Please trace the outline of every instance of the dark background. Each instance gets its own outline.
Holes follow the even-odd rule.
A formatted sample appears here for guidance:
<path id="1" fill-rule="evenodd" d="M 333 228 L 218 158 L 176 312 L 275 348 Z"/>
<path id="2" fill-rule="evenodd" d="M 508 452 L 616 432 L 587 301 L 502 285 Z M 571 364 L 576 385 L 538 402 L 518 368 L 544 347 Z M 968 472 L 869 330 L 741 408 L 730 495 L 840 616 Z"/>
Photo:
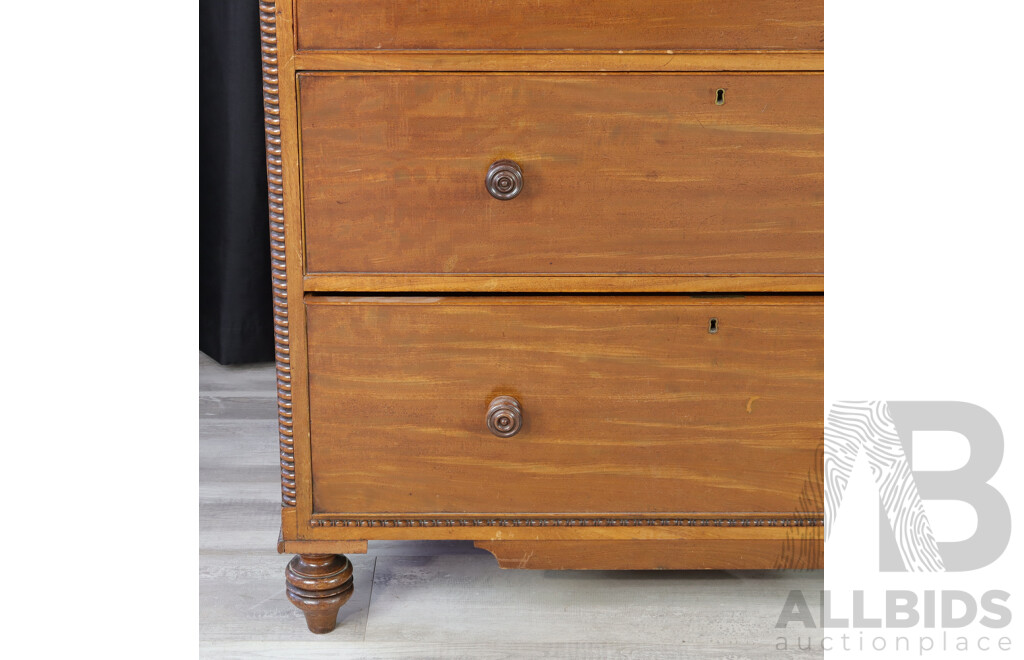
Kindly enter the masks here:
<path id="1" fill-rule="evenodd" d="M 267 191 L 262 102 L 262 79 L 258 3 L 254 0 L 203 0 L 200 4 L 200 202 L 199 349 L 222 364 L 273 361 L 274 350 Z"/>

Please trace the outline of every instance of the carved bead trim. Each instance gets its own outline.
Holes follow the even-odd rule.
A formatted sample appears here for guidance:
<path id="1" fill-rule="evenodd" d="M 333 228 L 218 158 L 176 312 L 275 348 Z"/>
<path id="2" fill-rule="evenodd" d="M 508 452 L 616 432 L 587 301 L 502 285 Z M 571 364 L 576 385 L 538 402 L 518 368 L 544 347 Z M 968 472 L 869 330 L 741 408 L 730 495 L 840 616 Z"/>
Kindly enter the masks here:
<path id="1" fill-rule="evenodd" d="M 276 2 L 272 0 L 261 0 L 259 4 L 261 37 L 265 128 L 271 249 L 271 260 L 276 368 L 278 397 L 279 431 L 283 506 L 296 506 L 296 497 L 292 403 L 292 382 L 288 320 L 286 255 L 285 246 L 283 172 L 279 94 L 276 12 Z"/>
<path id="2" fill-rule="evenodd" d="M 721 518 L 717 519 L 703 518 L 542 518 L 441 519 L 390 518 L 386 519 L 310 519 L 310 527 L 384 527 L 388 528 L 417 527 L 471 527 L 475 526 L 496 527 L 538 527 L 561 526 L 575 527 L 654 526 L 683 527 L 818 527 L 824 524 L 823 518 Z"/>

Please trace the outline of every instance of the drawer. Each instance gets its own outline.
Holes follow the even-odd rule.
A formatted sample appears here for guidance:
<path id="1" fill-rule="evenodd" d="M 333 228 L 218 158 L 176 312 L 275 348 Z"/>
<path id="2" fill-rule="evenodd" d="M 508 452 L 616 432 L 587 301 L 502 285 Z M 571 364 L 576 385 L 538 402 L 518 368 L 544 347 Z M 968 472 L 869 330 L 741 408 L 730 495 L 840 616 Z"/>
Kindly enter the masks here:
<path id="1" fill-rule="evenodd" d="M 308 73 L 300 75 L 301 155 L 308 273 L 532 274 L 820 274 L 823 269 L 823 77 L 819 74 L 376 74 Z M 514 161 L 522 175 L 521 193 L 511 199 L 496 199 L 484 185 L 493 162 Z"/>
<path id="2" fill-rule="evenodd" d="M 823 46 L 823 0 L 544 0 L 529 3 L 513 0 L 296 0 L 297 43 L 300 50 L 411 50 L 434 49 L 475 50 L 709 50 L 714 49 L 779 50 L 820 50 Z"/>
<path id="3" fill-rule="evenodd" d="M 823 306 L 821 297 L 558 296 L 554 297 L 465 296 L 388 298 L 311 297 L 307 299 L 309 398 L 314 513 L 417 514 L 820 512 L 823 432 Z M 503 438 L 489 430 L 487 416 L 494 398 L 513 397 L 519 405 L 519 432 Z M 490 422 L 500 431 L 517 423 L 509 401 L 503 414 L 500 401 Z"/>

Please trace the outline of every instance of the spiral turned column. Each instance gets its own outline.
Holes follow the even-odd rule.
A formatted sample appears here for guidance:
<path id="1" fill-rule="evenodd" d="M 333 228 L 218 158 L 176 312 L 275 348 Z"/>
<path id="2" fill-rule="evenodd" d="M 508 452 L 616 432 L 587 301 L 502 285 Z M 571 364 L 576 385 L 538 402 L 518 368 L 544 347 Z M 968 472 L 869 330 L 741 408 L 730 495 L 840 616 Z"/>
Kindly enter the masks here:
<path id="1" fill-rule="evenodd" d="M 339 609 L 351 596 L 353 592 L 352 565 L 344 555 L 301 554 L 294 557 L 289 563 L 286 569 L 286 590 L 289 600 L 304 613 L 309 631 L 320 634 L 331 632 L 335 627 Z"/>

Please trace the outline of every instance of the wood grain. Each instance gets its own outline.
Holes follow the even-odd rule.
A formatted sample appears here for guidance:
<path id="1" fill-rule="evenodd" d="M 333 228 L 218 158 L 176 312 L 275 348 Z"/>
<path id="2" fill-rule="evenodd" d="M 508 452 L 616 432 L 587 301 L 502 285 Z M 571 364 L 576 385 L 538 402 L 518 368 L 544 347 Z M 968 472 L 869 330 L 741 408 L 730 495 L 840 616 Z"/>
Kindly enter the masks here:
<path id="1" fill-rule="evenodd" d="M 314 512 L 393 513 L 584 514 L 704 512 L 820 512 L 820 489 L 802 502 L 804 487 L 820 470 L 822 431 L 822 303 L 815 297 L 772 298 L 600 297 L 314 298 L 307 299 Z M 523 429 L 511 439 L 497 439 L 488 432 L 484 420 L 487 403 L 498 394 L 514 395 L 523 405 Z M 718 332 L 709 333 L 710 318 L 717 319 Z"/>
<path id="2" fill-rule="evenodd" d="M 283 536 L 279 536 L 277 547 L 278 553 L 283 554 L 363 554 L 367 553 L 367 541 L 285 541 Z"/>
<path id="3" fill-rule="evenodd" d="M 292 57 L 296 70 L 353 71 L 503 71 L 516 72 L 539 71 L 656 71 L 729 72 L 752 71 L 824 71 L 824 54 L 820 51 L 770 51 L 748 52 L 720 51 L 685 51 L 634 53 L 534 52 L 504 53 L 433 51 L 410 52 L 406 51 L 301 51 Z"/>
<path id="4" fill-rule="evenodd" d="M 589 570 L 637 570 L 780 569 L 787 568 L 798 569 L 823 568 L 823 541 L 819 539 L 800 539 L 795 537 L 789 540 L 756 540 L 736 541 L 719 539 L 676 541 L 594 541 L 583 543 L 576 541 L 476 541 L 475 545 L 494 554 L 501 568 L 559 570 L 583 568 Z"/>
<path id="5" fill-rule="evenodd" d="M 516 0 L 491 0 L 485 3 L 474 0 L 296 0 L 298 49 L 359 49 L 363 50 L 414 49 L 501 50 L 533 49 L 620 50 L 685 49 L 820 50 L 823 46 L 823 2 L 819 0 L 549 0 L 527 3 Z"/>
<path id="6" fill-rule="evenodd" d="M 822 75 L 814 74 L 344 74 L 308 73 L 299 75 L 307 273 L 506 274 L 820 274 L 823 270 L 823 142 Z M 518 163 L 524 172 L 524 191 L 513 200 L 499 202 L 486 193 L 483 180 L 491 163 L 505 157 Z M 725 89 L 725 105 L 715 105 L 717 89 Z"/>
<path id="7" fill-rule="evenodd" d="M 308 274 L 304 279 L 305 290 L 311 292 L 466 292 L 602 293 L 663 292 L 709 293 L 720 292 L 752 293 L 757 292 L 810 292 L 819 293 L 824 291 L 824 276 L 820 274 L 797 275 L 789 274 L 755 275 L 613 275 L 460 275 L 454 274 L 416 275 L 394 274 L 333 274 Z"/>

